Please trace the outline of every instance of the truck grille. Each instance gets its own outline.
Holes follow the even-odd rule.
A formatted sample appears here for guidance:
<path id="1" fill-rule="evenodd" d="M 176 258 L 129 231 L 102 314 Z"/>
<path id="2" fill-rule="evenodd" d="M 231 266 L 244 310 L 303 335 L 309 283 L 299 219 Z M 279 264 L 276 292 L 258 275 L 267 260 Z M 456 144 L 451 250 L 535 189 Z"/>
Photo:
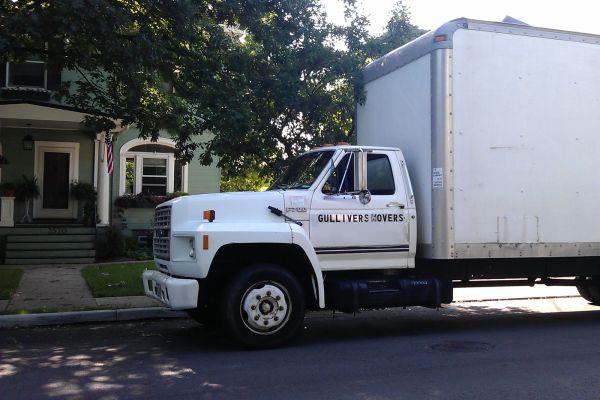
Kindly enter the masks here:
<path id="1" fill-rule="evenodd" d="M 164 260 L 170 260 L 170 230 L 171 210 L 170 206 L 156 208 L 154 222 L 153 252 L 155 257 Z"/>

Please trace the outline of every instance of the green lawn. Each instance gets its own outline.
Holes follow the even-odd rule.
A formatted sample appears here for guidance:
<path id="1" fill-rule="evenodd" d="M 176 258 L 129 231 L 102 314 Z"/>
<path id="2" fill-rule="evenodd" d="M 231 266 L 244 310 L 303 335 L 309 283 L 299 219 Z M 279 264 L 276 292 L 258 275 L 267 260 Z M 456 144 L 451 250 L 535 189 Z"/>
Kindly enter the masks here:
<path id="1" fill-rule="evenodd" d="M 144 295 L 143 286 L 141 276 L 144 269 L 156 269 L 154 262 L 149 262 L 135 263 L 98 265 L 88 266 L 82 269 L 82 274 L 94 297 L 111 297 Z"/>
<path id="2" fill-rule="evenodd" d="M 9 300 L 14 292 L 15 292 L 21 279 L 23 272 L 21 269 L 6 269 L 2 268 L 0 271 L 0 300 Z"/>

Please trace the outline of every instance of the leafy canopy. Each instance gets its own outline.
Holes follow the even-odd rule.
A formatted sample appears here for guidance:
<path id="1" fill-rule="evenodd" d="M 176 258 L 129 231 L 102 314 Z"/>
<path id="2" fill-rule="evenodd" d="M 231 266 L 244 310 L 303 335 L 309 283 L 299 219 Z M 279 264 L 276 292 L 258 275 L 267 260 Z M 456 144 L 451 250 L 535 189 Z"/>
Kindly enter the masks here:
<path id="1" fill-rule="evenodd" d="M 409 13 L 399 1 L 383 37 L 371 38 L 366 31 L 368 20 L 358 13 L 354 0 L 344 0 L 349 25 L 342 27 L 328 23 L 318 0 L 13 0 L 0 4 L 0 52 L 11 60 L 22 60 L 32 53 L 45 54 L 49 63 L 77 72 L 78 80 L 64 84 L 57 95 L 66 103 L 88 111 L 101 110 L 102 114 L 89 118 L 87 123 L 98 131 L 113 127 L 112 119 L 136 125 L 144 138 L 156 138 L 161 129 L 168 131 L 177 143 L 177 157 L 188 163 L 198 153 L 201 163 L 208 164 L 216 157 L 232 187 L 244 188 L 243 179 L 264 184 L 264 178 L 277 169 L 281 160 L 316 145 L 350 139 L 354 132 L 353 118 L 356 98 L 362 98 L 360 68 L 367 62 L 419 35 L 421 31 L 409 23 Z M 201 145 L 194 137 L 210 131 L 209 141 Z"/>

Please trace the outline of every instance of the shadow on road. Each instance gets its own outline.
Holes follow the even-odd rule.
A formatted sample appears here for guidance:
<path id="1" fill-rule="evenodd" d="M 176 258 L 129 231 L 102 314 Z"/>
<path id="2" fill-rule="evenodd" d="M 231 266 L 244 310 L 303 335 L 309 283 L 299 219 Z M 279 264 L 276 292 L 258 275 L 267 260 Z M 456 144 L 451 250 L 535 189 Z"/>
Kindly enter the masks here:
<path id="1" fill-rule="evenodd" d="M 479 304 L 468 304 L 437 310 L 419 309 L 370 311 L 355 315 L 325 312 L 311 313 L 307 316 L 303 335 L 287 348 L 257 352 L 245 352 L 229 342 L 218 329 L 200 325 L 190 320 L 171 320 L 0 330 L 0 398 L 6 400 L 20 398 L 105 399 L 160 398 L 164 392 L 195 395 L 205 398 L 235 398 L 235 394 L 247 389 L 233 385 L 224 386 L 211 378 L 215 371 L 258 374 L 256 366 L 281 366 L 303 357 L 322 357 L 328 353 L 349 355 L 361 347 L 377 352 L 383 352 L 390 341 L 408 348 L 419 342 L 418 348 L 424 349 L 426 343 L 451 351 L 465 347 L 465 343 L 452 339 L 458 336 L 465 338 L 476 333 L 481 337 L 509 332 L 528 331 L 527 336 L 535 337 L 537 329 L 559 331 L 589 325 L 598 330 L 600 311 L 549 313 L 537 313 L 525 308 L 516 307 L 494 308 Z M 485 350 L 493 347 L 484 342 L 471 341 L 469 345 Z M 435 345 L 441 336 L 451 340 Z"/>

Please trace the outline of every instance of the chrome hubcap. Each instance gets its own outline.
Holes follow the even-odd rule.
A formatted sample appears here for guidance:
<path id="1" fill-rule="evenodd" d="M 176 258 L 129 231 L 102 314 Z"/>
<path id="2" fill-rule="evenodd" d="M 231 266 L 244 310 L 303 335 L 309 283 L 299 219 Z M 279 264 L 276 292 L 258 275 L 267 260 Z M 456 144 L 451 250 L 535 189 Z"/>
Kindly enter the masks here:
<path id="1" fill-rule="evenodd" d="M 289 316 L 288 312 L 290 308 L 287 301 L 288 295 L 284 288 L 281 288 L 271 282 L 256 284 L 244 294 L 241 305 L 242 317 L 249 328 L 254 331 L 261 334 L 272 333 L 280 329 L 287 320 Z"/>

